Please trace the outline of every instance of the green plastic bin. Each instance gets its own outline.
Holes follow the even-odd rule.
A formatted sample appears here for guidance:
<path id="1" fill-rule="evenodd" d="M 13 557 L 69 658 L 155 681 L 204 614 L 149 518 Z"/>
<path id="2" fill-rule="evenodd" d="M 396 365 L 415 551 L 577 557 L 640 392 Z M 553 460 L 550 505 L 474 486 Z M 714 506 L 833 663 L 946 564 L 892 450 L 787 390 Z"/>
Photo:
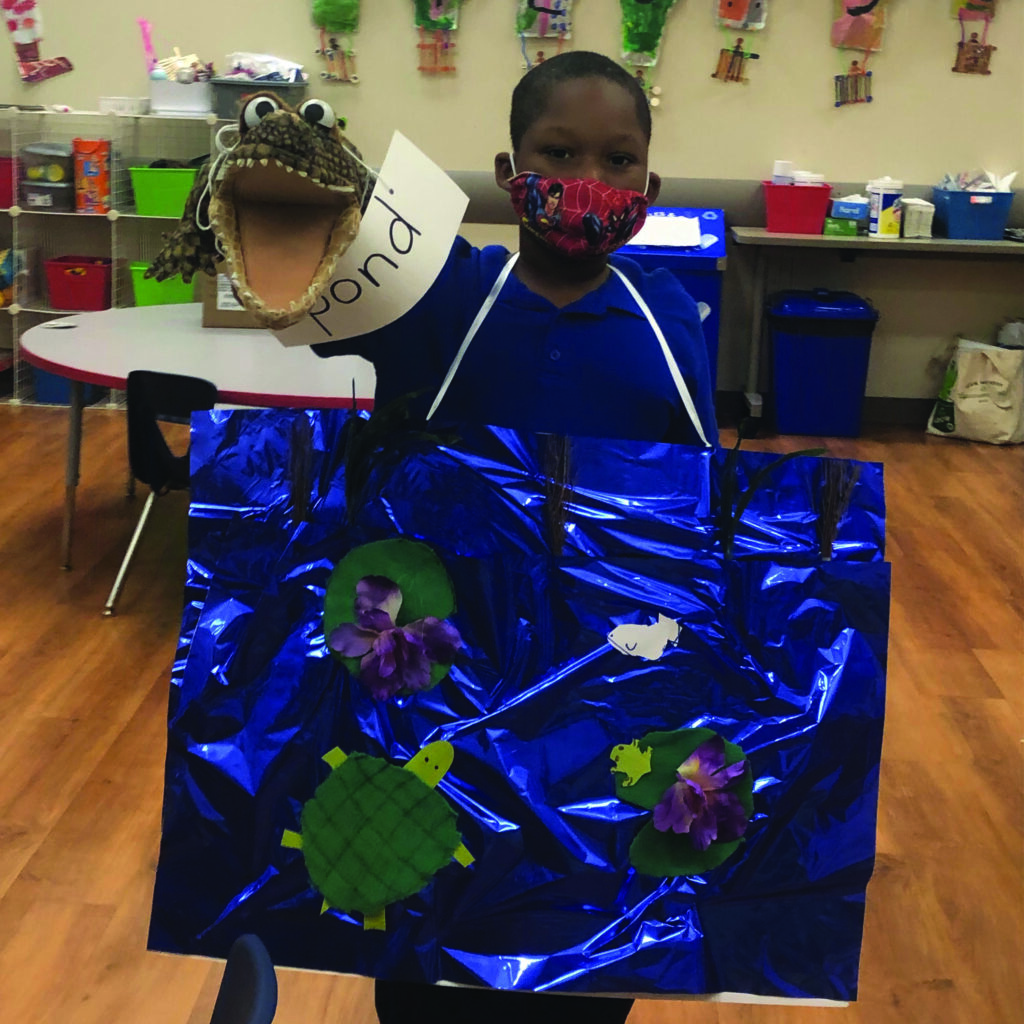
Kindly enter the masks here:
<path id="1" fill-rule="evenodd" d="M 180 275 L 162 282 L 145 278 L 144 274 L 149 264 L 145 262 L 132 262 L 130 266 L 131 275 L 136 306 L 147 306 L 168 304 L 189 303 L 194 302 L 195 277 L 190 284 L 185 284 Z"/>
<path id="2" fill-rule="evenodd" d="M 197 169 L 131 167 L 130 172 L 135 197 L 137 214 L 142 216 L 180 218 L 197 173 Z"/>

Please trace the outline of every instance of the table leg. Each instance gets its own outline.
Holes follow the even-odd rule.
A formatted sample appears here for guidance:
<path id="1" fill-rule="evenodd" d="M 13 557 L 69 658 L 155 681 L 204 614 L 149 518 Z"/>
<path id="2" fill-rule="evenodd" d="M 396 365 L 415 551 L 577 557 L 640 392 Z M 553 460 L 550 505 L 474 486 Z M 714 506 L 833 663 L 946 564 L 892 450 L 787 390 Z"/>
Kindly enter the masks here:
<path id="1" fill-rule="evenodd" d="M 62 569 L 71 570 L 71 550 L 76 491 L 79 477 L 83 403 L 83 384 L 79 381 L 71 380 L 70 385 L 69 418 L 66 461 L 64 515 L 62 537 Z"/>
<path id="2" fill-rule="evenodd" d="M 763 330 L 762 321 L 764 300 L 766 267 L 763 247 L 755 247 L 755 257 L 749 352 L 745 397 L 751 417 L 761 417 L 763 413 L 763 399 L 759 387 Z"/>

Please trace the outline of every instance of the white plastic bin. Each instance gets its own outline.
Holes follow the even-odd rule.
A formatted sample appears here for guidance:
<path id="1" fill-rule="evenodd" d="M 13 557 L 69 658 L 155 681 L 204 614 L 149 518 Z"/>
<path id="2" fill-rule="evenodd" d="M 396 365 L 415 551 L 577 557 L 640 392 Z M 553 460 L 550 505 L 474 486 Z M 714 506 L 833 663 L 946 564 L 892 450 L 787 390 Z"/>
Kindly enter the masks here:
<path id="1" fill-rule="evenodd" d="M 157 80 L 151 79 L 149 83 L 150 87 L 150 110 L 152 114 L 167 115 L 192 116 L 198 117 L 204 116 L 213 110 L 213 90 L 210 82 L 200 82 L 184 84 L 168 80 Z"/>

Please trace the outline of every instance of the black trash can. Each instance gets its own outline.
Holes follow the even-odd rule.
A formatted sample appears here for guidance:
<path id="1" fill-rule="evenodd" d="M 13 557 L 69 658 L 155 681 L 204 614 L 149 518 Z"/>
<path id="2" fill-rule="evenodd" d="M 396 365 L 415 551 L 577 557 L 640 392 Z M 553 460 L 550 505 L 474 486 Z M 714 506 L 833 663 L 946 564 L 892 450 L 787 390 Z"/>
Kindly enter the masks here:
<path id="1" fill-rule="evenodd" d="M 872 334 L 879 314 L 868 302 L 853 293 L 822 290 L 788 291 L 771 296 L 766 304 L 774 355 L 774 390 L 777 430 L 784 434 L 859 437 Z"/>

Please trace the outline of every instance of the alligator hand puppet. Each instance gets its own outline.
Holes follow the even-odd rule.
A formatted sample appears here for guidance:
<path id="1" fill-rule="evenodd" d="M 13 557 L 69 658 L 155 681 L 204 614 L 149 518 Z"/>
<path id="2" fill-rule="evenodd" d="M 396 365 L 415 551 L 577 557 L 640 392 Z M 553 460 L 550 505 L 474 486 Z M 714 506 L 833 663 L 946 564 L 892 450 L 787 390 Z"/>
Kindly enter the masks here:
<path id="1" fill-rule="evenodd" d="M 188 283 L 197 271 L 216 274 L 215 264 L 223 257 L 239 300 L 261 325 L 278 331 L 298 321 L 313 307 L 321 290 L 330 282 L 337 259 L 345 252 L 358 231 L 368 175 L 359 153 L 340 133 L 344 125 L 325 102 L 311 98 L 294 110 L 270 93 L 259 93 L 248 99 L 239 117 L 239 142 L 200 168 L 178 229 L 166 237 L 164 247 L 145 274 L 160 281 L 179 274 Z"/>

